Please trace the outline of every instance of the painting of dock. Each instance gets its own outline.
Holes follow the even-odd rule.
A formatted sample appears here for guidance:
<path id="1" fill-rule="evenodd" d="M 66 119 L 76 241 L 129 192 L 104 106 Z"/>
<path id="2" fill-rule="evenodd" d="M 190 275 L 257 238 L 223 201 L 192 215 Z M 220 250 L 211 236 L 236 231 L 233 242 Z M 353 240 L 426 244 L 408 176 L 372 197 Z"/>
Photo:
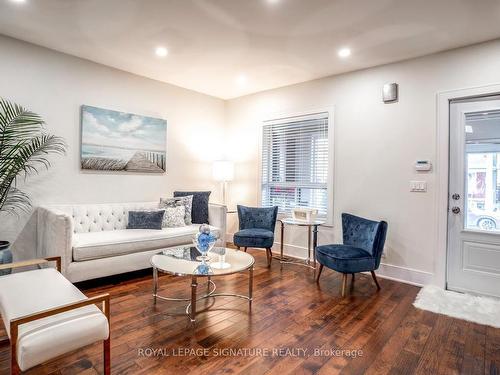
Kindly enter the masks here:
<path id="1" fill-rule="evenodd" d="M 116 171 L 148 173 L 166 173 L 166 152 L 167 122 L 163 119 L 156 118 L 121 112 L 83 105 L 81 111 L 81 127 L 82 131 L 81 146 L 81 166 L 82 170 L 106 171 Z"/>

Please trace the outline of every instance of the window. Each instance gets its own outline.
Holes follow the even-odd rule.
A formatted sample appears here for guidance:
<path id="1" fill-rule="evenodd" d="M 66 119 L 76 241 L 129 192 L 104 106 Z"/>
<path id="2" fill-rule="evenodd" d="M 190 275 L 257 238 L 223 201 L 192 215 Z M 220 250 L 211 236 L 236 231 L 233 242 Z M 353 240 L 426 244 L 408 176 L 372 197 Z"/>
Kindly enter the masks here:
<path id="1" fill-rule="evenodd" d="M 263 128 L 261 204 L 265 206 L 278 206 L 281 213 L 288 213 L 294 208 L 305 207 L 318 209 L 318 216 L 325 218 L 327 216 L 329 196 L 327 183 L 329 175 L 329 139 L 328 134 L 329 112 L 324 112 L 309 115 L 285 118 L 265 122 Z"/>
<path id="2" fill-rule="evenodd" d="M 466 142 L 465 147 L 466 157 L 465 162 L 466 172 L 465 177 L 466 215 L 464 215 L 466 229 L 500 232 L 500 145 L 498 141 L 500 137 L 500 111 L 493 110 L 486 112 L 473 112 L 465 114 L 465 136 Z"/>

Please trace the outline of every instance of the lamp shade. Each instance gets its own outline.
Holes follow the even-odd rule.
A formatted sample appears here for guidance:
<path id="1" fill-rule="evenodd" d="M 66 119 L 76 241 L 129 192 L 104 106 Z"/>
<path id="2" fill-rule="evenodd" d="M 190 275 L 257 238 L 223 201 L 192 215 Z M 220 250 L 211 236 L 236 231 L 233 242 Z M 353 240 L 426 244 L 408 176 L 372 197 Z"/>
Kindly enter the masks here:
<path id="1" fill-rule="evenodd" d="M 232 161 L 222 160 L 218 160 L 220 161 L 215 161 L 213 164 L 213 178 L 217 181 L 232 181 L 234 177 L 234 164 Z"/>

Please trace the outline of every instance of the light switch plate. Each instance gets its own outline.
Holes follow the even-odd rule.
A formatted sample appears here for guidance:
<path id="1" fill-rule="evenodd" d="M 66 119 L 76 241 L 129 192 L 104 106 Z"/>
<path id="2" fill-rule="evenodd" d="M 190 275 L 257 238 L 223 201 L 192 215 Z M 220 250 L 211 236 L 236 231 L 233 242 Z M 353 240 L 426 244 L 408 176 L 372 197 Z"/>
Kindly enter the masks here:
<path id="1" fill-rule="evenodd" d="M 427 185 L 426 181 L 410 181 L 410 191 L 413 192 L 426 192 L 427 190 Z"/>

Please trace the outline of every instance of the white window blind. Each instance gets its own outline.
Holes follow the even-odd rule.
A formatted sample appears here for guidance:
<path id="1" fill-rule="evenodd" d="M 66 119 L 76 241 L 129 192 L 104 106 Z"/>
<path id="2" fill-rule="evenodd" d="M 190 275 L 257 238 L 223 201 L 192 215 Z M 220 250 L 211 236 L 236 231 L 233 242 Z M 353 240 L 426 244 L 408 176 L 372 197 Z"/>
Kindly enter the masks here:
<path id="1" fill-rule="evenodd" d="M 262 168 L 262 206 L 278 206 L 280 212 L 290 212 L 292 208 L 305 207 L 318 209 L 318 216 L 327 217 L 328 197 L 327 185 L 329 161 L 328 113 L 324 112 L 303 116 L 291 117 L 265 122 L 263 127 Z"/>

